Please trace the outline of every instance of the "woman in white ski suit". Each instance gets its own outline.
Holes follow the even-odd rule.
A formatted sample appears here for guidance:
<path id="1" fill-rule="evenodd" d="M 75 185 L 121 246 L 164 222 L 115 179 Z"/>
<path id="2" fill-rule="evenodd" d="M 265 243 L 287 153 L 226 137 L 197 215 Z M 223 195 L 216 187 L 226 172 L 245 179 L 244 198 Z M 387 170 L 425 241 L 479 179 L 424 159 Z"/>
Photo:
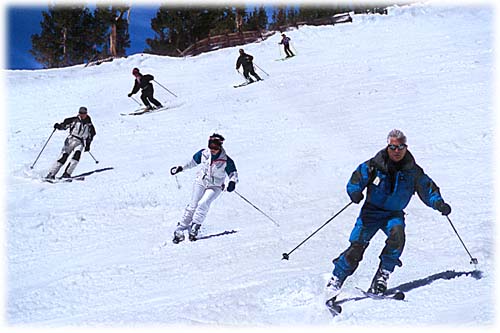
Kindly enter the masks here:
<path id="1" fill-rule="evenodd" d="M 234 162 L 226 153 L 222 145 L 224 138 L 218 134 L 213 134 L 209 139 L 209 147 L 198 151 L 189 162 L 182 166 L 174 167 L 170 171 L 172 175 L 201 164 L 201 166 L 193 186 L 193 190 L 191 200 L 187 206 L 183 216 L 174 233 L 174 244 L 184 240 L 184 230 L 189 229 L 189 236 L 190 240 L 195 240 L 199 229 L 207 214 L 211 203 L 224 191 L 226 174 L 229 178 L 227 189 L 228 193 L 233 191 L 238 180 L 238 174 Z"/>

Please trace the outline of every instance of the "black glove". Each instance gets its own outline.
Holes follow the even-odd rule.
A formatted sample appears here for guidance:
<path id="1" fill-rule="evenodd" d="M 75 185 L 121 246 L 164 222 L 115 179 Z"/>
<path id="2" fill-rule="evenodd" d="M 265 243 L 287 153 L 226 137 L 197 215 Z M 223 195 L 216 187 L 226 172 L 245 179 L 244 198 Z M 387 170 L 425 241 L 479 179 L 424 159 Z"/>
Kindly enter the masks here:
<path id="1" fill-rule="evenodd" d="M 446 203 L 442 200 L 439 200 L 435 205 L 436 209 L 440 212 L 445 216 L 449 215 L 451 213 L 451 209 L 450 205 Z"/>
<path id="2" fill-rule="evenodd" d="M 129 92 L 128 97 L 131 97 L 132 95 L 132 93 L 130 93 Z"/>
<path id="3" fill-rule="evenodd" d="M 85 147 L 84 151 L 86 152 L 90 151 L 91 140 L 89 139 L 87 139 L 85 143 Z"/>
<path id="4" fill-rule="evenodd" d="M 361 202 L 363 200 L 364 196 L 361 192 L 357 192 L 357 191 L 349 194 L 350 197 L 352 201 L 353 202 L 357 204 Z"/>
<path id="5" fill-rule="evenodd" d="M 61 125 L 59 123 L 55 123 L 53 127 L 54 127 L 54 129 L 60 130 L 61 129 Z"/>
<path id="6" fill-rule="evenodd" d="M 234 191 L 236 183 L 234 181 L 230 181 L 228 184 L 227 188 L 227 192 L 231 192 Z"/>
<path id="7" fill-rule="evenodd" d="M 176 167 L 172 167 L 170 170 L 171 175 L 174 175 L 183 171 L 183 167 L 182 166 L 178 166 Z"/>

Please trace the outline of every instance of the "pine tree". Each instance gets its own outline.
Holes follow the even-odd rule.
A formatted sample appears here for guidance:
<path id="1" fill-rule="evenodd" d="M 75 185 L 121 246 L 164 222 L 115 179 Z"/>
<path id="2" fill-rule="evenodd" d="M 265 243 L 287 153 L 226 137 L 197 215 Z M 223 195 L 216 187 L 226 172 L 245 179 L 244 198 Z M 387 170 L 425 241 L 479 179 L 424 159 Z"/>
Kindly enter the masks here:
<path id="1" fill-rule="evenodd" d="M 254 7 L 254 9 L 251 13 L 247 15 L 247 19 L 245 23 L 245 29 L 243 29 L 247 31 L 262 30 L 267 30 L 268 20 L 267 14 L 263 6 L 259 6 L 261 7 Z"/>
<path id="2" fill-rule="evenodd" d="M 130 47 L 130 36 L 128 30 L 128 20 L 124 15 L 129 12 L 130 7 L 122 5 L 98 5 L 94 12 L 96 31 L 95 44 L 102 48 L 101 54 L 104 56 L 111 56 L 116 57 L 125 56 L 126 52 L 126 48 Z"/>
<path id="3" fill-rule="evenodd" d="M 38 62 L 47 68 L 68 66 L 88 62 L 100 56 L 121 56 L 125 55 L 126 48 L 130 46 L 130 38 L 128 32 L 128 21 L 123 18 L 129 8 L 125 6 L 97 7 L 93 16 L 89 9 L 83 6 L 49 6 L 48 11 L 42 13 L 43 19 L 41 23 L 42 30 L 40 34 L 31 35 L 32 47 L 30 51 Z"/>
<path id="4" fill-rule="evenodd" d="M 197 8 L 190 6 L 185 6 L 174 8 L 162 6 L 158 11 L 156 17 L 152 19 L 151 26 L 156 34 L 155 38 L 145 40 L 149 46 L 146 52 L 165 55 L 178 56 L 180 51 L 200 40 L 206 38 L 211 34 L 213 35 L 236 31 L 235 13 L 232 8 L 228 7 L 218 8 Z"/>
<path id="5" fill-rule="evenodd" d="M 281 26 L 286 26 L 287 24 L 286 11 L 286 7 L 281 6 L 276 8 L 275 8 L 272 15 L 272 19 L 273 23 L 271 25 L 271 29 L 274 30 L 279 30 Z"/>
<path id="6" fill-rule="evenodd" d="M 268 25 L 268 16 L 264 7 L 260 5 L 257 16 L 258 18 L 258 25 L 260 29 L 265 30 L 267 29 Z"/>
<path id="7" fill-rule="evenodd" d="M 89 33 L 88 27 L 92 24 L 92 16 L 89 10 L 81 6 L 75 5 L 62 7 L 50 6 L 47 12 L 42 12 L 43 20 L 40 24 L 42 29 L 41 34 L 35 34 L 31 36 L 32 42 L 32 48 L 30 52 L 40 64 L 47 68 L 68 66 L 83 62 L 91 57 L 92 51 L 92 46 L 86 37 Z"/>

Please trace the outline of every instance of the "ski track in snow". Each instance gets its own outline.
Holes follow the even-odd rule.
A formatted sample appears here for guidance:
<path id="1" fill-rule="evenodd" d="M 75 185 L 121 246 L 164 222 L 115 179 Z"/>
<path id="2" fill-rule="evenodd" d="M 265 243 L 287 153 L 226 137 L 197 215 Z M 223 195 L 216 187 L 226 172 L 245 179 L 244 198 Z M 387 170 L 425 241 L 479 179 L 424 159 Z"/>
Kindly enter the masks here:
<path id="1" fill-rule="evenodd" d="M 492 142 L 493 136 L 493 16 L 491 7 L 441 7 L 419 4 L 391 8 L 388 15 L 356 15 L 352 24 L 302 28 L 288 32 L 299 55 L 285 62 L 276 62 L 279 36 L 243 47 L 271 77 L 259 72 L 265 81 L 237 89 L 231 87 L 243 80 L 234 70 L 238 46 L 184 59 L 147 55 L 135 55 L 98 66 L 29 71 L 6 71 L 8 95 L 6 240 L 7 248 L 6 320 L 9 325 L 115 327 L 141 327 L 145 325 L 178 325 L 190 327 L 291 327 L 307 325 L 334 327 L 443 325 L 442 329 L 462 327 L 481 329 L 494 325 L 494 235 Z M 333 266 L 330 261 L 348 246 L 348 238 L 360 207 L 353 205 L 282 262 L 281 254 L 292 249 L 349 201 L 344 187 L 354 169 L 384 146 L 385 136 L 393 128 L 401 128 L 409 138 L 409 148 L 425 171 L 435 180 L 453 210 L 451 218 L 473 256 L 479 259 L 480 280 L 464 274 L 453 279 L 438 278 L 428 283 L 425 279 L 447 271 L 471 272 L 475 269 L 446 219 L 414 197 L 406 210 L 407 237 L 402 266 L 391 275 L 389 288 L 413 282 L 418 286 L 406 292 L 406 302 L 371 300 L 345 301 L 342 314 L 333 320 L 324 305 L 324 287 Z M 172 178 L 167 170 L 189 159 L 215 130 L 226 136 L 225 149 L 235 161 L 241 179 L 236 189 L 281 224 L 279 228 L 234 194 L 224 193 L 215 201 L 202 228 L 203 240 L 171 244 L 173 230 L 189 200 L 196 171 L 191 169 Z M 67 133 L 56 132 L 32 171 L 29 167 L 52 131 L 52 124 L 76 113 L 79 106 L 86 105 L 98 132 L 91 149 L 99 165 L 85 152 L 75 174 L 109 166 L 115 169 L 90 175 L 82 182 L 51 184 L 40 182 L 59 153 Z M 173 109 L 139 116 L 119 116 L 138 107 L 127 95 L 134 82 L 129 70 L 136 66 L 176 93 L 177 99 L 155 84 L 155 97 Z M 346 283 L 340 298 L 360 297 L 355 287 L 367 288 L 375 271 L 385 237 L 377 233 L 356 272 Z"/>

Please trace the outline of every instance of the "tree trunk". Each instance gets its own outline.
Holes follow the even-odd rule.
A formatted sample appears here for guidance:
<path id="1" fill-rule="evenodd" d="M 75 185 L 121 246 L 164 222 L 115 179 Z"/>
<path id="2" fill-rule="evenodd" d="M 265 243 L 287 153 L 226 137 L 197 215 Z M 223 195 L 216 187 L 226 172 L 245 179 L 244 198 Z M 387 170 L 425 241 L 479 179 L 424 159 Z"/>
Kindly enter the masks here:
<path id="1" fill-rule="evenodd" d="M 125 12 L 126 11 L 120 11 L 119 15 L 115 17 L 111 25 L 110 44 L 110 53 L 112 57 L 117 57 L 117 22 L 122 19 Z M 128 13 L 130 11 L 126 10 L 127 14 Z M 127 15 L 127 19 L 128 21 L 128 17 Z"/>
<path id="2" fill-rule="evenodd" d="M 110 42 L 110 53 L 112 57 L 116 57 L 117 56 L 116 43 L 117 38 L 116 34 L 117 26 L 116 28 L 116 23 L 112 23 L 111 27 Z"/>
<path id="3" fill-rule="evenodd" d="M 67 44 L 67 29 L 65 28 L 62 29 L 63 37 L 63 44 L 62 42 L 63 50 L 63 65 L 68 65 L 68 60 L 66 44 Z"/>

